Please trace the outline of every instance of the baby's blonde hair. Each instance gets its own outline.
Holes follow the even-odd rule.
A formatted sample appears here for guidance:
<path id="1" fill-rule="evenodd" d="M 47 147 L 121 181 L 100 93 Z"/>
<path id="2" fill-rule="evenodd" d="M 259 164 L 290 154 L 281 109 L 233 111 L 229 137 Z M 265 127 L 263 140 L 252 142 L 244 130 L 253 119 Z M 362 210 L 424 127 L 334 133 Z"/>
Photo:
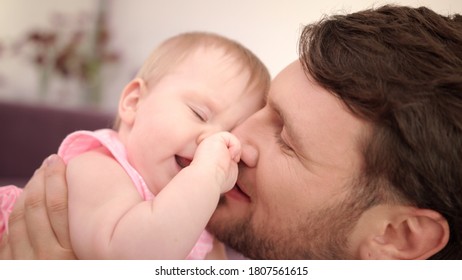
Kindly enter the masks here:
<path id="1" fill-rule="evenodd" d="M 225 55 L 233 59 L 242 66 L 240 70 L 248 69 L 250 76 L 248 82 L 248 87 L 254 87 L 266 93 L 269 89 L 270 81 L 270 75 L 266 67 L 259 58 L 248 49 L 239 43 L 235 41 L 217 34 L 206 32 L 190 32 L 177 35 L 168 39 L 159 45 L 151 54 L 142 66 L 136 76 L 142 79 L 148 84 L 154 84 L 183 61 L 189 55 L 194 51 L 200 48 L 218 48 L 223 50 Z"/>
<path id="2" fill-rule="evenodd" d="M 239 43 L 230 39 L 214 33 L 204 32 L 189 32 L 179 34 L 168 39 L 155 48 L 148 58 L 141 67 L 136 76 L 141 79 L 150 87 L 154 85 L 166 75 L 170 71 L 179 65 L 188 55 L 201 48 L 215 48 L 222 49 L 225 55 L 241 66 L 237 74 L 246 71 L 250 73 L 247 85 L 248 89 L 264 93 L 265 97 L 269 90 L 271 77 L 266 67 L 258 57 L 248 49 Z M 121 123 L 118 117 L 113 128 L 117 129 Z"/>

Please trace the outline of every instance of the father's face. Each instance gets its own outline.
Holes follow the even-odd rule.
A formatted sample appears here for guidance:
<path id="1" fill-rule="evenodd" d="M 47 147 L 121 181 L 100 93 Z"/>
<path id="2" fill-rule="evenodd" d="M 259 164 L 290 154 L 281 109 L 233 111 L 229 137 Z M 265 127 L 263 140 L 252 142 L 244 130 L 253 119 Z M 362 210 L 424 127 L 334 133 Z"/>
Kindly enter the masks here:
<path id="1" fill-rule="evenodd" d="M 365 123 L 352 116 L 337 98 L 307 78 L 300 64 L 297 60 L 290 65 L 274 79 L 268 98 L 268 104 L 234 131 L 242 142 L 243 150 L 237 187 L 223 197 L 209 225 L 209 229 L 221 240 L 252 258 L 267 258 L 282 259 L 303 258 L 307 259 L 352 258 L 355 254 L 354 250 L 348 246 L 350 233 L 355 223 L 353 201 L 345 199 L 351 190 L 353 180 L 360 170 L 359 140 L 365 129 Z"/>

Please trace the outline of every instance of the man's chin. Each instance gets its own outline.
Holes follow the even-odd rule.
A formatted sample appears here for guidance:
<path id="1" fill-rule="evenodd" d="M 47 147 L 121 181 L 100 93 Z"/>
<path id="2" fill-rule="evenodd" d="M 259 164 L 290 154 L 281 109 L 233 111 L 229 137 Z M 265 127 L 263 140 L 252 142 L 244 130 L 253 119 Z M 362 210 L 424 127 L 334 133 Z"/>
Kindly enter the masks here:
<path id="1" fill-rule="evenodd" d="M 250 204 L 233 198 L 226 195 L 221 196 L 217 207 L 212 217 L 212 220 L 219 220 L 228 222 L 232 221 L 236 221 L 244 219 L 250 215 Z"/>
<path id="2" fill-rule="evenodd" d="M 250 215 L 249 211 L 244 211 L 235 206 L 233 203 L 228 203 L 227 198 L 222 198 L 216 210 L 212 216 L 207 226 L 207 230 L 212 234 L 220 241 L 227 245 L 229 247 L 249 257 L 253 254 L 249 254 L 249 248 L 250 250 L 249 241 L 256 239 L 255 238 L 252 232 L 250 222 Z"/>
<path id="3" fill-rule="evenodd" d="M 230 203 L 226 197 L 222 196 L 220 199 L 217 207 L 209 221 L 207 228 L 210 232 L 214 233 L 213 231 L 218 228 L 223 228 L 223 230 L 228 230 L 233 227 L 232 225 L 238 220 L 238 216 L 235 207 Z"/>

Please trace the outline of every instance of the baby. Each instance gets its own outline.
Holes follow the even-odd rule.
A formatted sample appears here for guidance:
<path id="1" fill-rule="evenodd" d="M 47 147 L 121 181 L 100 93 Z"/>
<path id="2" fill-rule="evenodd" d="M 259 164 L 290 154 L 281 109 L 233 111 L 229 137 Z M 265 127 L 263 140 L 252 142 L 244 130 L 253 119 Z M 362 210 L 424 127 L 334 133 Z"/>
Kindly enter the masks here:
<path id="1" fill-rule="evenodd" d="M 67 180 L 69 187 L 69 218 L 72 246 L 79 259 L 203 259 L 212 248 L 213 237 L 204 230 L 217 205 L 220 195 L 233 187 L 236 181 L 241 150 L 239 141 L 229 132 L 264 105 L 265 96 L 269 88 L 270 78 L 267 69 L 257 57 L 239 43 L 215 34 L 196 32 L 180 34 L 169 39 L 157 47 L 141 68 L 135 79 L 129 82 L 123 90 L 120 98 L 116 130 L 78 131 L 71 134 L 64 140 L 58 152 L 67 164 Z M 15 186 L 0 188 L 0 202 L 10 200 L 18 190 Z M 12 203 L 3 203 L 3 223 L 5 228 Z"/>

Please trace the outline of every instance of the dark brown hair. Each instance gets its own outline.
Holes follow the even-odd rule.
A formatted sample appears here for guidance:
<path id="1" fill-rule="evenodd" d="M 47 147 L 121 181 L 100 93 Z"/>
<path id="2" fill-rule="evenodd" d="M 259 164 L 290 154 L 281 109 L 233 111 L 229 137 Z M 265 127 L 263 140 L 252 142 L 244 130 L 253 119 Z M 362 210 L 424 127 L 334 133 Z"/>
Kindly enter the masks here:
<path id="1" fill-rule="evenodd" d="M 369 122 L 372 128 L 363 149 L 364 165 L 363 176 L 367 186 L 375 195 L 374 199 L 383 202 L 399 202 L 437 211 L 447 219 L 450 227 L 450 238 L 446 247 L 431 258 L 438 259 L 462 259 L 462 15 L 444 16 L 424 7 L 416 8 L 388 5 L 346 15 L 339 15 L 323 18 L 320 22 L 306 26 L 300 40 L 300 59 L 306 72 L 322 86 L 340 98 L 353 113 Z"/>

